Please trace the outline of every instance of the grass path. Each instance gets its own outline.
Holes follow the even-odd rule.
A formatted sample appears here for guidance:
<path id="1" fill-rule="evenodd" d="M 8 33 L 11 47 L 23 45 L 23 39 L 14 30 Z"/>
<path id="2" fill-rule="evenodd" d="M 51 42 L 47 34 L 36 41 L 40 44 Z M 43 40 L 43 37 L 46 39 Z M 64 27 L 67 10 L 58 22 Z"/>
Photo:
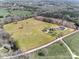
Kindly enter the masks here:
<path id="1" fill-rule="evenodd" d="M 60 40 L 66 47 L 70 53 L 72 57 L 72 59 L 79 58 L 79 56 L 78 56 L 72 52 L 71 48 L 62 40 Z"/>
<path id="2" fill-rule="evenodd" d="M 68 45 L 62 40 L 60 40 L 66 47 L 70 53 L 72 57 L 72 59 L 75 59 L 75 54 L 73 54 L 73 53 Z"/>

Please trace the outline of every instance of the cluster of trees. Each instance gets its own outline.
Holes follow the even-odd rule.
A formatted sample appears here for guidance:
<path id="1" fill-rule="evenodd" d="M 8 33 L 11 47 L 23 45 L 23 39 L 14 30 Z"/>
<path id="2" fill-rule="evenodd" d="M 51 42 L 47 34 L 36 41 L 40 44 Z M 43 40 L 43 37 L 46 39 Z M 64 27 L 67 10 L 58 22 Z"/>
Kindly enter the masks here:
<path id="1" fill-rule="evenodd" d="M 35 11 L 39 8 L 38 7 L 28 6 L 20 5 L 25 8 L 25 10 L 31 11 Z"/>
<path id="2" fill-rule="evenodd" d="M 2 25 L 14 22 L 20 21 L 31 17 L 31 16 L 26 17 L 28 16 L 18 16 L 14 15 L 16 16 L 10 16 L 4 17 L 1 21 L 0 19 L 0 24 L 2 24 Z"/>
<path id="3" fill-rule="evenodd" d="M 0 18 L 3 18 L 5 16 L 0 16 Z"/>
<path id="4" fill-rule="evenodd" d="M 17 21 L 23 20 L 29 18 L 35 15 L 35 13 L 38 8 L 37 7 L 33 7 L 33 6 L 24 6 L 24 5 L 18 5 L 19 7 L 17 8 L 17 5 L 6 9 L 8 11 L 9 14 L 4 17 L 4 16 L 0 16 L 0 18 L 1 20 L 0 20 L 0 24 L 7 24 L 7 23 L 16 22 Z M 12 13 L 12 11 L 16 10 L 17 11 L 17 10 L 20 10 L 20 11 L 28 11 L 32 13 L 31 15 L 28 15 L 26 14 L 26 15 L 17 15 Z M 16 7 L 16 8 L 13 8 L 13 7 Z M 21 7 L 23 7 L 22 10 Z M 13 8 L 13 9 L 12 8 Z M 19 9 L 18 8 L 19 8 Z"/>
<path id="5" fill-rule="evenodd" d="M 0 43 L 6 50 L 7 48 L 9 52 L 9 50 L 16 51 L 18 50 L 18 45 L 17 47 L 15 40 L 14 42 L 13 38 L 11 38 L 11 35 L 4 31 L 5 30 L 0 28 Z"/>
<path id="6" fill-rule="evenodd" d="M 61 19 L 64 20 L 70 21 L 75 23 L 75 25 L 79 26 L 79 14 L 75 12 L 65 11 L 60 11 L 62 12 L 59 11 L 57 12 L 49 12 L 39 13 L 38 16 L 50 17 L 55 18 Z"/>
<path id="7" fill-rule="evenodd" d="M 58 24 L 61 25 L 72 28 L 76 29 L 76 27 L 73 22 L 70 22 L 65 20 L 53 18 L 49 18 L 40 16 L 36 16 L 35 19 L 40 20 L 45 22 Z"/>

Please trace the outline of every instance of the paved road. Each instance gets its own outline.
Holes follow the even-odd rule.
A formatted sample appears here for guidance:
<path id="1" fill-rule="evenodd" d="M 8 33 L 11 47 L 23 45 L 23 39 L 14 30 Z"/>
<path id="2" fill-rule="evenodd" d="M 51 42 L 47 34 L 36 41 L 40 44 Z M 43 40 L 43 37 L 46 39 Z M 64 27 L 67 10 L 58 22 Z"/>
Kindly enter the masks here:
<path id="1" fill-rule="evenodd" d="M 59 41 L 60 40 L 64 39 L 64 38 L 69 36 L 75 33 L 79 32 L 79 30 L 77 30 L 69 34 L 57 39 L 47 44 L 42 46 L 28 51 L 14 56 L 2 57 L 5 59 L 7 59 L 17 57 L 22 55 L 29 54 L 30 53 L 38 50 L 46 47 L 53 44 L 54 43 Z"/>

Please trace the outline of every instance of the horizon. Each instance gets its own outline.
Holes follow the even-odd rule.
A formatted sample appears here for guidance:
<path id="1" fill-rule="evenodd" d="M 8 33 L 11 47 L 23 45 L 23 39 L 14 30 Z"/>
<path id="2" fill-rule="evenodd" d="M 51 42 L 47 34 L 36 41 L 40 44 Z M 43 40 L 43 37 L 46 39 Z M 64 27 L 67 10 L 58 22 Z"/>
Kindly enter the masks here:
<path id="1" fill-rule="evenodd" d="M 60 1 L 79 1 L 79 0 L 60 0 Z M 10 0 L 0 0 L 0 1 L 10 1 Z M 13 0 L 13 1 L 21 1 L 21 0 Z M 30 0 L 25 0 L 25 1 L 30 1 Z M 33 0 L 31 0 L 32 2 Z M 11 1 L 12 1 L 12 0 Z M 34 0 L 35 1 L 35 0 Z M 37 1 L 37 0 L 36 0 Z M 53 1 L 53 0 L 52 0 Z M 59 1 L 59 0 L 58 1 Z"/>

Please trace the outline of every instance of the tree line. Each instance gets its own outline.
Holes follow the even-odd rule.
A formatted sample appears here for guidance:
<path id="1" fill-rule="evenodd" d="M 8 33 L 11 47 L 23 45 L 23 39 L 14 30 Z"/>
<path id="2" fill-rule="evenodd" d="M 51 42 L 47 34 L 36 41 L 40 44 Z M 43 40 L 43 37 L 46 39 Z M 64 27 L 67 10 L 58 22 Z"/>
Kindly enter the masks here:
<path id="1" fill-rule="evenodd" d="M 68 21 L 73 22 L 74 22 L 76 26 L 79 26 L 79 13 L 67 11 L 59 11 L 55 12 L 48 12 L 38 13 L 38 16 L 42 16 L 47 17 L 56 18 Z"/>

